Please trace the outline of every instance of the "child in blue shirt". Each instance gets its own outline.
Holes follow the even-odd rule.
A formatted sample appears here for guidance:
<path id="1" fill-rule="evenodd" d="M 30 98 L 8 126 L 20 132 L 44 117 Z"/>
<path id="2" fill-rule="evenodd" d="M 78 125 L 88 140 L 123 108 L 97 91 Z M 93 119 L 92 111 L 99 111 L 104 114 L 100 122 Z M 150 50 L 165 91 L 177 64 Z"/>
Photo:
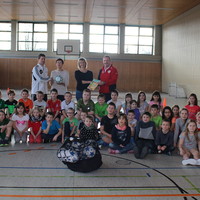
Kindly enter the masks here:
<path id="1" fill-rule="evenodd" d="M 51 112 L 47 112 L 46 115 L 46 120 L 42 122 L 42 139 L 44 139 L 44 143 L 52 142 L 52 141 L 56 142 L 57 141 L 61 141 L 61 136 L 62 132 L 60 124 L 55 120 L 53 120 L 54 116 L 55 115 Z"/>

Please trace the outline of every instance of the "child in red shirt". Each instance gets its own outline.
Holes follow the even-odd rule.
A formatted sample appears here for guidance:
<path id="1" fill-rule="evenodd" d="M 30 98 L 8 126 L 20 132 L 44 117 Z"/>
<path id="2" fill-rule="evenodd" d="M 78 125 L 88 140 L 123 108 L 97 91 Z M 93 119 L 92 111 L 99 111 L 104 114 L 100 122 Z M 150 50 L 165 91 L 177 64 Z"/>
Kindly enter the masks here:
<path id="1" fill-rule="evenodd" d="M 41 134 L 42 130 L 41 128 L 42 122 L 42 118 L 40 114 L 40 110 L 36 107 L 35 107 L 32 112 L 32 116 L 30 116 L 30 119 L 28 123 L 30 130 L 29 142 L 32 143 L 42 143 L 42 139 Z"/>
<path id="2" fill-rule="evenodd" d="M 60 122 L 60 116 L 61 106 L 61 102 L 58 98 L 57 100 L 58 93 L 57 89 L 53 89 L 50 91 L 51 99 L 47 101 L 47 108 L 48 112 L 52 112 L 54 115 L 54 119 L 52 120 L 55 120 L 59 122 Z"/>
<path id="3" fill-rule="evenodd" d="M 190 94 L 188 102 L 188 105 L 185 106 L 186 110 L 187 109 L 189 113 L 189 117 L 188 118 L 192 120 L 195 120 L 196 122 L 196 116 L 197 112 L 198 112 L 200 111 L 200 107 L 198 106 L 198 102 L 196 94 L 192 93 L 193 94 Z"/>

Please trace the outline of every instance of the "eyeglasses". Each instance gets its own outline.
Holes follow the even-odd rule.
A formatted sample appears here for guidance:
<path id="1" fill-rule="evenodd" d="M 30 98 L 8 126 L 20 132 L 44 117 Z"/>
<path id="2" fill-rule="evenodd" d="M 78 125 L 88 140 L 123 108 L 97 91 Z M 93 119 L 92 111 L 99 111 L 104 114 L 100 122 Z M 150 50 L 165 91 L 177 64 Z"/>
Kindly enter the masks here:
<path id="1" fill-rule="evenodd" d="M 72 112 L 67 112 L 67 114 L 75 114 Z"/>

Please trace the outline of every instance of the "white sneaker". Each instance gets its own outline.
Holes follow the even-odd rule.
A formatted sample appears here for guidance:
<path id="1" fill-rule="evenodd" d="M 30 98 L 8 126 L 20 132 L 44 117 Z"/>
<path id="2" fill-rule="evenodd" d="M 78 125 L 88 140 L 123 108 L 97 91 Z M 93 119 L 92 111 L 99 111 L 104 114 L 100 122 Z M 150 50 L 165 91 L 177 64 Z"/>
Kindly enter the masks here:
<path id="1" fill-rule="evenodd" d="M 196 165 L 200 165 L 200 159 L 197 159 L 199 160 L 195 160 L 197 161 Z"/>
<path id="2" fill-rule="evenodd" d="M 184 165 L 197 165 L 197 160 L 193 159 L 185 159 L 187 160 L 183 160 L 182 163 Z"/>

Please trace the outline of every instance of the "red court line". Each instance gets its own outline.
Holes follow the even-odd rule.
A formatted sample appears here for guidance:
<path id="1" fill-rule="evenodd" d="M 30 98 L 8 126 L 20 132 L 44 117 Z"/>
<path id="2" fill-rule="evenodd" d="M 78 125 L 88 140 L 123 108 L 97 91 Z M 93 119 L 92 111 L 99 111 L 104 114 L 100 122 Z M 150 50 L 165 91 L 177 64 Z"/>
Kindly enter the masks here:
<path id="1" fill-rule="evenodd" d="M 62 197 L 69 198 L 73 197 L 76 198 L 90 198 L 94 197 L 98 198 L 107 197 L 112 197 L 110 198 L 117 197 L 115 198 L 120 197 L 183 197 L 181 196 L 187 197 L 196 196 L 200 196 L 200 194 L 145 194 L 143 195 L 138 194 L 134 195 L 0 195 L 0 197 L 13 197 L 17 198 L 21 197 L 34 198 L 39 198 L 37 197 L 44 198 L 64 198 Z"/>
<path id="2" fill-rule="evenodd" d="M 24 152 L 30 152 L 32 150 L 24 150 Z"/>
<path id="3" fill-rule="evenodd" d="M 7 155 L 15 155 L 17 153 L 10 153 Z"/>
<path id="4" fill-rule="evenodd" d="M 44 149 L 44 147 L 37 147 L 39 148 L 35 148 L 38 149 Z"/>

